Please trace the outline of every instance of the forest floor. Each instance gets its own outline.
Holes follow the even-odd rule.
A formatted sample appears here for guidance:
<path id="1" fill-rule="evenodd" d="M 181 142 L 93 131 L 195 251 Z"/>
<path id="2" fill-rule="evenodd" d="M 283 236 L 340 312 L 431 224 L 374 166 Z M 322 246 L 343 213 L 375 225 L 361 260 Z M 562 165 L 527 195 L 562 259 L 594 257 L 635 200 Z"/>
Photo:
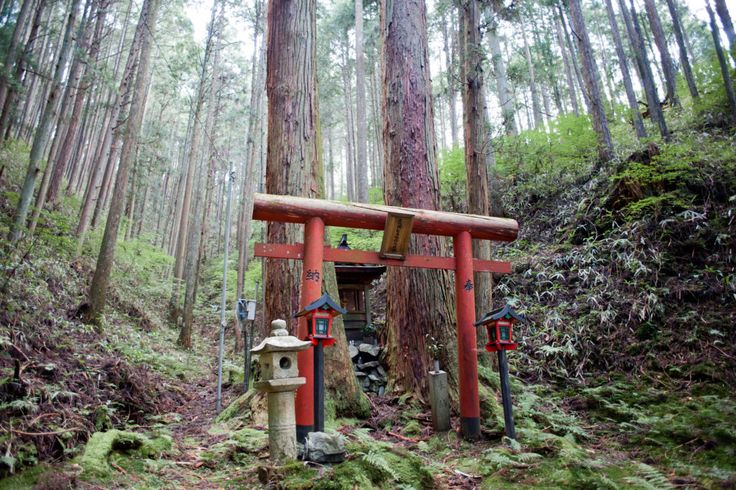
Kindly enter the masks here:
<path id="1" fill-rule="evenodd" d="M 257 412 L 229 410 L 215 416 L 217 314 L 210 305 L 219 285 L 205 273 L 192 351 L 176 347 L 177 332 L 165 322 L 170 287 L 171 258 L 150 244 L 150 237 L 118 244 L 105 321 L 98 331 L 77 319 L 89 283 L 100 236 L 93 233 L 80 254 L 73 233 L 76 201 L 43 213 L 35 237 L 14 250 L 2 243 L 0 291 L 0 488 L 473 488 L 736 488 L 736 287 L 734 225 L 736 213 L 736 150 L 733 135 L 715 128 L 680 131 L 675 144 L 639 148 L 611 168 L 549 176 L 563 168 L 556 161 L 553 170 L 515 171 L 504 196 L 507 212 L 522 223 L 519 241 L 496 249 L 497 258 L 513 262 L 514 271 L 495 286 L 499 300 L 521 306 L 531 321 L 524 328 L 520 349 L 509 356 L 518 442 L 503 439 L 503 419 L 497 398 L 499 375 L 489 368 L 479 367 L 484 439 L 474 444 L 459 439 L 456 428 L 445 434 L 432 433 L 426 406 L 401 393 L 371 398 L 372 416 L 365 420 L 337 418 L 328 413 L 327 429 L 345 435 L 349 459 L 340 465 L 324 466 L 297 462 L 278 468 L 269 463 L 265 422 Z M 23 172 L 23 151 L 5 148 L 0 156 L 8 166 L 0 202 L 0 236 L 5 237 Z M 223 405 L 228 407 L 242 395 L 242 368 L 237 356 L 228 349 Z"/>

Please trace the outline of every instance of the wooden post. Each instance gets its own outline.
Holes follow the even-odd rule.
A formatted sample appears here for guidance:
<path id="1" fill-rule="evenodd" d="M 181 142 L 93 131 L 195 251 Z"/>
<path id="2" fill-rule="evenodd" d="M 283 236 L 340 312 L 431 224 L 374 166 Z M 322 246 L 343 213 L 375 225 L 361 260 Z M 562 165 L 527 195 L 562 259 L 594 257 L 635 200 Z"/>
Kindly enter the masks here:
<path id="1" fill-rule="evenodd" d="M 512 408 L 511 396 L 509 384 L 509 376 L 507 359 L 504 350 L 498 350 L 498 355 L 500 378 L 501 383 L 502 401 L 504 413 L 504 419 L 506 435 L 511 439 L 516 439 L 514 422 Z"/>
<path id="2" fill-rule="evenodd" d="M 477 440 L 480 435 L 480 409 L 478 387 L 476 334 L 474 326 L 475 316 L 475 301 L 473 275 L 472 238 L 468 230 L 455 235 L 453 242 L 456 264 L 455 279 L 457 318 L 457 331 L 461 428 L 463 436 L 466 440 Z"/>
<path id="3" fill-rule="evenodd" d="M 321 294 L 322 274 L 324 247 L 324 223 L 321 218 L 313 217 L 306 222 L 304 233 L 304 253 L 300 305 L 302 309 L 319 298 Z M 296 411 L 297 441 L 303 442 L 309 432 L 314 431 L 314 353 L 305 350 L 298 353 L 298 363 L 299 375 L 306 378 L 306 384 L 300 387 L 296 393 Z M 307 317 L 300 317 L 298 325 L 298 338 L 302 340 L 306 339 L 308 335 Z"/>

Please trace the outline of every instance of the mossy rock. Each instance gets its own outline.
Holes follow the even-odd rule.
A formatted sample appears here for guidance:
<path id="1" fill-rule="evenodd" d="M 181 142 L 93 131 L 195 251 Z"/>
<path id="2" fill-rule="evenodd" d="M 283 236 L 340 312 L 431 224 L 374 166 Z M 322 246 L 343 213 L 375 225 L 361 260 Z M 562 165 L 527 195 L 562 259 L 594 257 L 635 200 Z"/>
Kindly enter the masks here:
<path id="1" fill-rule="evenodd" d="M 112 474 L 113 470 L 109 463 L 110 456 L 115 452 L 133 455 L 143 458 L 157 458 L 172 449 L 172 440 L 170 436 L 164 435 L 151 439 L 142 434 L 117 430 L 112 430 L 105 432 L 95 432 L 89 440 L 82 455 L 78 459 L 78 463 L 83 469 L 83 475 L 101 478 L 109 478 Z"/>

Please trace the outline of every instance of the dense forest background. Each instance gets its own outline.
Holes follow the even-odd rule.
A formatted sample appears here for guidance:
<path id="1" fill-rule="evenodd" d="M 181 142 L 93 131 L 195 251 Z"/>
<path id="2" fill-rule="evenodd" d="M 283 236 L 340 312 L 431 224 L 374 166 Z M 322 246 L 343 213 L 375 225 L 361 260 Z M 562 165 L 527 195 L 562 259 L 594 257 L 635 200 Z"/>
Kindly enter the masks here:
<path id="1" fill-rule="evenodd" d="M 731 487 L 736 485 L 736 370 L 736 284 L 734 222 L 736 195 L 736 37 L 731 16 L 736 6 L 725 0 L 594 0 L 320 1 L 2 0 L 0 4 L 0 369 L 0 486 L 52 488 L 88 484 L 142 487 L 280 484 L 289 488 L 504 487 L 509 485 L 574 488 Z M 333 470 L 297 465 L 254 472 L 264 454 L 263 400 L 241 388 L 243 336 L 235 317 L 236 298 L 258 299 L 257 335 L 265 336 L 270 319 L 292 317 L 299 294 L 300 263 L 253 259 L 253 242 L 302 242 L 301 227 L 251 221 L 255 192 L 281 194 L 509 217 L 520 222 L 519 238 L 511 244 L 474 244 L 475 257 L 512 261 L 512 275 L 476 278 L 477 315 L 507 303 L 527 314 L 519 350 L 510 355 L 520 441 L 504 440 L 494 360 L 479 351 L 483 438 L 479 445 L 432 433 L 427 418 L 427 373 L 436 357 L 448 372 L 453 410 L 458 401 L 453 274 L 392 268 L 376 285 L 374 324 L 390 386 L 385 396 L 366 396 L 355 379 L 341 322 L 336 320 L 337 346 L 327 351 L 328 424 L 347 435 L 354 458 Z M 224 412 L 214 413 L 214 382 L 226 235 L 229 239 Z M 353 248 L 378 250 L 382 233 L 331 228 L 326 238 L 333 247 L 346 232 Z M 414 235 L 410 250 L 452 256 L 450 240 Z M 334 267 L 325 266 L 325 289 L 337 298 Z M 232 227 L 225 225 L 228 202 L 232 207 Z"/>

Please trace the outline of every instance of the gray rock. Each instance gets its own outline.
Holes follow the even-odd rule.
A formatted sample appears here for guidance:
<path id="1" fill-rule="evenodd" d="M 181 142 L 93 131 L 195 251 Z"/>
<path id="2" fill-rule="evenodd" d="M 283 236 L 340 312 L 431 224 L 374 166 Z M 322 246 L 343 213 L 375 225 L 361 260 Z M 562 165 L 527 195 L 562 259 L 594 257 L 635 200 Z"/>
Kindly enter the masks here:
<path id="1" fill-rule="evenodd" d="M 356 377 L 361 378 L 366 376 L 368 375 L 364 372 L 360 371 L 355 371 L 355 373 Z"/>
<path id="2" fill-rule="evenodd" d="M 374 382 L 382 381 L 380 377 L 372 373 L 368 375 L 368 379 L 369 379 Z"/>
<path id="3" fill-rule="evenodd" d="M 378 391 L 378 395 L 381 396 L 383 396 L 385 393 L 385 386 L 380 386 Z"/>
<path id="4" fill-rule="evenodd" d="M 365 343 L 359 344 L 358 350 L 363 353 L 367 354 L 376 358 L 379 356 L 381 350 L 379 346 Z"/>
<path id="5" fill-rule="evenodd" d="M 348 348 L 351 359 L 354 359 L 358 354 L 359 353 L 358 348 L 353 345 L 349 345 Z"/>
<path id="6" fill-rule="evenodd" d="M 369 361 L 371 362 L 361 363 L 363 364 L 358 364 L 358 368 L 362 370 L 367 369 L 378 367 L 381 364 L 377 361 Z"/>
<path id="7" fill-rule="evenodd" d="M 384 368 L 379 365 L 376 370 L 379 375 L 383 377 L 386 377 L 386 373 L 387 374 Z"/>
<path id="8" fill-rule="evenodd" d="M 362 383 L 363 388 L 368 388 L 370 385 L 371 381 L 368 377 L 364 377 Z"/>
<path id="9" fill-rule="evenodd" d="M 303 459 L 317 463 L 339 463 L 345 460 L 346 451 L 344 437 L 340 434 L 330 434 L 322 432 L 309 432 L 305 440 Z"/>

